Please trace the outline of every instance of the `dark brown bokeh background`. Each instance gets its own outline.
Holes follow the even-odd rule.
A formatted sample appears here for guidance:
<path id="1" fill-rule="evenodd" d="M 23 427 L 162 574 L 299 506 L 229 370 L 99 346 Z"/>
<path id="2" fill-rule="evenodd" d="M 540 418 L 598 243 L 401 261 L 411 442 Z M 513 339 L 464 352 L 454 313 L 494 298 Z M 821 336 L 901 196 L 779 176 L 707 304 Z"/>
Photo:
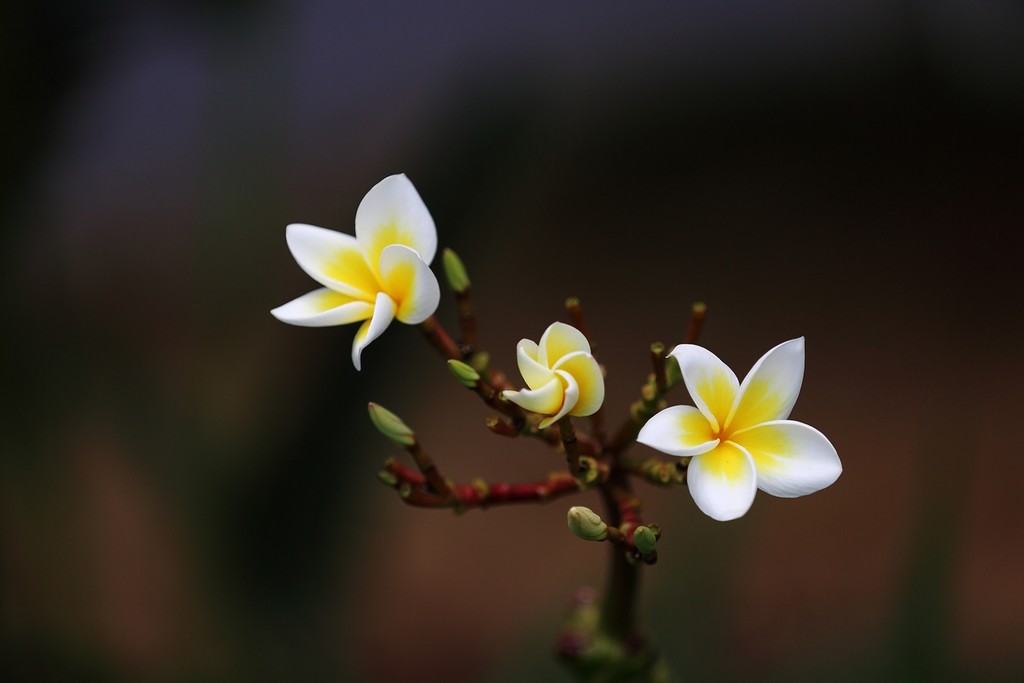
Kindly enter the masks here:
<path id="1" fill-rule="evenodd" d="M 561 316 L 565 296 L 580 295 L 608 370 L 608 414 L 622 416 L 644 379 L 649 341 L 680 342 L 690 301 L 707 300 L 711 311 L 703 342 L 742 374 L 768 347 L 801 334 L 807 336 L 807 378 L 793 417 L 821 428 L 838 447 L 846 472 L 830 490 L 794 502 L 761 496 L 744 520 L 722 525 L 701 516 L 685 491 L 645 490 L 648 518 L 665 528 L 661 562 L 646 575 L 642 619 L 683 680 L 1019 680 L 1024 674 L 1024 448 L 1018 434 L 1024 378 L 1024 5 L 1010 0 L 911 2 L 564 3 L 239 2 L 7 2 L 0 26 L 4 333 L 0 490 L 0 625 L 3 680 L 338 680 L 509 681 L 559 679 L 551 647 L 570 594 L 602 580 L 606 548 L 573 539 L 564 528 L 565 502 L 455 516 L 408 509 L 373 474 L 394 450 L 365 419 L 365 402 L 378 400 L 406 417 L 451 477 L 533 478 L 560 464 L 535 443 L 499 442 L 482 427 L 486 411 L 463 394 L 414 330 L 396 325 L 366 351 L 362 374 L 349 364 L 352 328 L 313 330 L 282 326 L 267 311 L 313 287 L 285 250 L 284 224 L 301 220 L 349 231 L 362 193 L 387 173 L 408 172 L 437 220 L 441 244 L 460 251 L 473 276 L 484 341 L 498 363 L 514 371 L 514 345 Z"/>

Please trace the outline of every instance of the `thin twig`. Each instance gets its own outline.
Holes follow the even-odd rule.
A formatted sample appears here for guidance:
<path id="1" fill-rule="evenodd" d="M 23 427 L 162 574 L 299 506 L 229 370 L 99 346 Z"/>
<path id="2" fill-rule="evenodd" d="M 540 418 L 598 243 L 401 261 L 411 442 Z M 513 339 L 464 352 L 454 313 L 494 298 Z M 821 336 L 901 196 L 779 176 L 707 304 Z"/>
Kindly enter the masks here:
<path id="1" fill-rule="evenodd" d="M 650 353 L 652 365 L 654 373 L 656 386 L 659 392 L 663 394 L 667 391 L 668 387 L 666 372 L 666 368 L 665 345 L 660 342 L 656 342 L 650 345 Z"/>
<path id="2" fill-rule="evenodd" d="M 397 490 L 407 504 L 420 507 L 465 509 L 476 508 L 485 508 L 495 505 L 531 502 L 543 502 L 583 490 L 586 486 L 569 472 L 554 472 L 546 480 L 518 483 L 488 483 L 478 479 L 471 484 L 453 483 L 449 485 L 452 495 L 449 500 L 432 494 L 425 490 L 426 481 L 424 475 L 407 468 L 391 459 L 385 464 L 384 472 L 391 476 L 386 481 Z M 604 468 L 597 482 L 608 473 Z"/>
<path id="3" fill-rule="evenodd" d="M 706 318 L 707 312 L 707 305 L 702 302 L 695 302 L 691 308 L 691 316 L 688 331 L 684 342 L 690 344 L 695 344 L 698 340 Z"/>
<path id="4" fill-rule="evenodd" d="M 456 300 L 459 316 L 459 321 L 461 336 L 461 353 L 464 360 L 471 357 L 476 349 L 477 340 L 476 335 L 477 323 L 475 311 L 471 296 L 471 288 L 467 286 L 464 290 L 455 293 Z"/>
<path id="5" fill-rule="evenodd" d="M 651 417 L 664 407 L 664 397 L 678 379 L 678 371 L 674 380 L 669 378 L 666 363 L 662 363 L 660 367 L 655 367 L 655 372 L 641 388 L 641 398 L 631 405 L 629 418 L 623 423 L 609 442 L 606 450 L 617 457 L 630 446 L 643 426 Z M 692 305 L 690 324 L 685 343 L 694 343 L 698 340 L 707 312 L 707 306 L 699 302 Z M 665 371 L 665 380 L 660 380 L 658 376 L 661 371 Z"/>
<path id="6" fill-rule="evenodd" d="M 431 316 L 419 326 L 424 335 L 430 344 L 446 359 L 462 360 L 462 354 L 453 340 L 435 316 Z"/>
<path id="7" fill-rule="evenodd" d="M 423 476 L 427 484 L 433 493 L 445 500 L 452 500 L 453 494 L 447 482 L 441 475 L 429 454 L 424 450 L 418 440 L 414 440 L 412 444 L 406 447 Z"/>
<path id="8" fill-rule="evenodd" d="M 579 446 L 575 432 L 569 416 L 564 416 L 558 423 L 560 434 L 561 442 L 563 446 L 569 471 L 575 476 L 580 476 L 580 471 Z"/>

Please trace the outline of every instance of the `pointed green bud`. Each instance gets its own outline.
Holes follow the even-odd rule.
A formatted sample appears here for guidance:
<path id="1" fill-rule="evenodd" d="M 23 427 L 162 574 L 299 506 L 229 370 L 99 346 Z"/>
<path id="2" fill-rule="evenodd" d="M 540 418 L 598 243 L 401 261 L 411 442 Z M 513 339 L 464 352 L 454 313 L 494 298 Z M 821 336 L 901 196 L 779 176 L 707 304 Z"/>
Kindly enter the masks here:
<path id="1" fill-rule="evenodd" d="M 608 537 L 607 525 L 597 513 L 584 506 L 574 506 L 569 509 L 567 515 L 568 527 L 572 533 L 582 539 L 590 541 L 603 541 Z"/>
<path id="2" fill-rule="evenodd" d="M 475 388 L 476 384 L 480 380 L 480 376 L 477 371 L 467 364 L 458 360 L 447 360 L 448 367 L 451 372 L 462 385 L 468 388 Z"/>
<path id="3" fill-rule="evenodd" d="M 382 470 L 377 473 L 378 480 L 387 485 L 392 487 L 398 485 L 398 480 L 396 476 L 388 470 Z"/>
<path id="4" fill-rule="evenodd" d="M 379 405 L 372 402 L 368 406 L 369 416 L 374 425 L 382 434 L 396 443 L 403 446 L 412 446 L 415 442 L 415 434 L 398 416 Z"/>
<path id="5" fill-rule="evenodd" d="M 648 527 L 640 525 L 635 529 L 633 537 L 634 545 L 641 554 L 648 555 L 654 552 L 656 548 L 657 538 L 655 531 Z"/>
<path id="6" fill-rule="evenodd" d="M 470 288 L 470 282 L 464 266 L 460 258 L 450 248 L 446 248 L 443 252 L 442 260 L 445 273 L 449 285 L 454 292 L 461 294 Z"/>

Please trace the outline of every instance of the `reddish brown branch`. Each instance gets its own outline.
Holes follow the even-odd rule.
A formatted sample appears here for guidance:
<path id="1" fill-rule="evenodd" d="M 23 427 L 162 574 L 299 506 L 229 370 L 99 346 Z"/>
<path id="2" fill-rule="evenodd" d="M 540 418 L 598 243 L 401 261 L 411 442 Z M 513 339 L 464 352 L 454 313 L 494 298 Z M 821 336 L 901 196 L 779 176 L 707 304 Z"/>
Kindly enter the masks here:
<path id="1" fill-rule="evenodd" d="M 701 332 L 707 315 L 707 305 L 702 302 L 695 302 L 691 308 L 691 316 L 688 331 L 685 339 L 685 343 L 694 344 L 698 341 Z"/>
<path id="2" fill-rule="evenodd" d="M 475 350 L 477 342 L 476 334 L 477 324 L 475 309 L 471 297 L 471 289 L 467 286 L 463 291 L 455 293 L 459 317 L 459 322 L 461 337 L 461 354 L 464 359 L 471 357 Z"/>
<path id="3" fill-rule="evenodd" d="M 435 317 L 432 316 L 420 324 L 420 328 L 429 343 L 446 359 L 462 360 L 463 356 L 461 352 L 451 337 Z"/>
<path id="4" fill-rule="evenodd" d="M 662 395 L 668 390 L 668 384 L 666 372 L 666 365 L 665 348 L 664 344 L 660 342 L 656 342 L 650 346 L 650 355 L 657 389 Z"/>
<path id="5" fill-rule="evenodd" d="M 388 460 L 384 471 L 394 479 L 388 481 L 400 494 L 404 501 L 408 504 L 420 507 L 467 509 L 472 508 L 485 508 L 494 505 L 531 502 L 543 502 L 582 490 L 580 483 L 568 472 L 552 473 L 546 480 L 521 483 L 487 483 L 479 480 L 471 484 L 450 484 L 451 498 L 447 499 L 431 494 L 424 488 L 426 481 L 425 476 L 392 460 Z"/>
<path id="6" fill-rule="evenodd" d="M 579 477 L 581 472 L 579 454 L 579 445 L 575 430 L 571 422 L 571 418 L 567 416 L 558 421 L 561 442 L 565 452 L 568 469 L 574 476 Z"/>
<path id="7" fill-rule="evenodd" d="M 505 398 L 500 390 L 496 389 L 480 377 L 473 388 L 477 394 L 485 404 L 511 419 L 513 425 L 518 432 L 526 427 L 526 414 L 523 408 Z"/>
<path id="8" fill-rule="evenodd" d="M 554 426 L 550 426 L 542 430 L 529 426 L 522 432 L 529 436 L 541 439 L 554 449 L 564 448 L 560 429 Z M 575 433 L 578 455 L 599 456 L 604 451 L 603 446 L 593 436 L 577 429 Z"/>
<path id="9" fill-rule="evenodd" d="M 590 342 L 592 354 L 596 349 L 596 345 L 591 336 L 583 314 L 580 300 L 576 297 L 570 297 L 565 302 L 565 307 L 572 323 Z"/>
<path id="10" fill-rule="evenodd" d="M 678 381 L 678 372 L 673 380 L 669 381 L 667 363 L 663 357 L 655 366 L 654 372 L 641 389 L 641 398 L 631 405 L 629 418 L 622 424 L 608 444 L 607 451 L 616 456 L 620 455 L 632 444 L 643 425 L 655 414 L 664 407 L 664 396 L 673 385 L 673 381 Z M 685 343 L 695 343 L 698 339 L 708 312 L 706 305 L 698 302 L 692 305 L 690 324 Z M 654 362 L 654 345 L 652 345 L 652 362 Z"/>
<path id="11" fill-rule="evenodd" d="M 652 565 L 657 559 L 656 553 L 644 554 L 636 546 L 634 537 L 637 528 L 644 524 L 640 515 L 642 508 L 641 501 L 632 492 L 627 481 L 623 480 L 616 482 L 610 482 L 604 487 L 606 492 L 605 498 L 615 510 L 615 517 L 618 521 L 617 529 L 622 535 L 614 541 L 610 535 L 609 539 L 634 560 L 639 560 Z"/>
<path id="12" fill-rule="evenodd" d="M 442 477 L 429 454 L 421 446 L 417 440 L 410 445 L 406 447 L 423 476 L 430 490 L 427 492 L 435 494 L 444 500 L 450 500 L 453 495 L 446 480 Z"/>

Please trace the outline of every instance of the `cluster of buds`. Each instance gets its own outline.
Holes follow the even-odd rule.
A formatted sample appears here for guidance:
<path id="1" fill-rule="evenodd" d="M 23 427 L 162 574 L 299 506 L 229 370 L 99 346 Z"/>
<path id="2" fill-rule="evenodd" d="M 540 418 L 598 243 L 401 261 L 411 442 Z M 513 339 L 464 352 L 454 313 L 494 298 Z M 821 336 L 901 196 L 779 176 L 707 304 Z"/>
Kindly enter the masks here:
<path id="1" fill-rule="evenodd" d="M 476 480 L 463 484 L 446 479 L 408 424 L 373 402 L 368 411 L 376 429 L 411 455 L 415 469 L 390 459 L 378 476 L 410 505 L 465 510 L 516 502 L 543 502 L 597 488 L 606 504 L 605 518 L 587 507 L 573 506 L 567 512 L 569 530 L 583 540 L 610 543 L 618 557 L 629 565 L 655 563 L 661 528 L 641 520 L 641 503 L 632 491 L 634 479 L 665 488 L 686 486 L 700 511 L 721 522 L 738 518 L 750 509 L 758 489 L 779 497 L 803 496 L 831 485 L 843 470 L 835 449 L 826 437 L 810 426 L 788 419 L 801 387 L 804 369 L 804 339 L 786 341 L 767 352 L 742 380 L 713 353 L 696 344 L 708 309 L 702 304 L 694 304 L 684 341 L 668 352 L 661 342 L 650 345 L 651 372 L 617 430 L 605 430 L 605 376 L 577 298 L 565 302 L 570 323 L 553 322 L 536 341 L 524 338 L 516 346 L 516 360 L 525 387 L 516 389 L 492 363 L 490 354 L 478 348 L 476 316 L 467 269 L 453 250 L 443 251 L 442 264 L 458 310 L 459 334 L 456 341 L 433 316 L 441 298 L 438 282 L 430 268 L 438 243 L 434 221 L 412 183 L 403 174 L 385 178 L 366 194 L 355 214 L 355 237 L 302 223 L 287 226 L 287 243 L 297 262 L 321 287 L 271 311 L 283 322 L 310 327 L 361 322 L 352 344 L 352 360 L 358 371 L 364 349 L 395 320 L 419 327 L 427 341 L 440 353 L 456 380 L 494 410 L 485 426 L 500 437 L 537 439 L 565 457 L 565 468 L 533 481 L 511 483 Z M 673 458 L 631 459 L 626 453 L 636 441 Z M 685 385 L 693 405 L 668 405 L 667 394 L 678 384 Z M 616 615 L 610 615 L 603 627 L 605 634 L 616 632 Z M 573 418 L 589 418 L 589 429 L 574 424 Z"/>
<path id="2" fill-rule="evenodd" d="M 622 545 L 630 541 L 634 550 L 633 554 L 626 556 L 631 559 L 640 560 L 651 565 L 657 560 L 656 545 L 661 533 L 660 527 L 654 524 L 642 525 L 626 522 L 616 527 L 611 527 L 592 509 L 582 506 L 573 506 L 568 510 L 567 521 L 570 531 L 581 539 L 591 541 L 609 541 L 615 545 Z"/>

